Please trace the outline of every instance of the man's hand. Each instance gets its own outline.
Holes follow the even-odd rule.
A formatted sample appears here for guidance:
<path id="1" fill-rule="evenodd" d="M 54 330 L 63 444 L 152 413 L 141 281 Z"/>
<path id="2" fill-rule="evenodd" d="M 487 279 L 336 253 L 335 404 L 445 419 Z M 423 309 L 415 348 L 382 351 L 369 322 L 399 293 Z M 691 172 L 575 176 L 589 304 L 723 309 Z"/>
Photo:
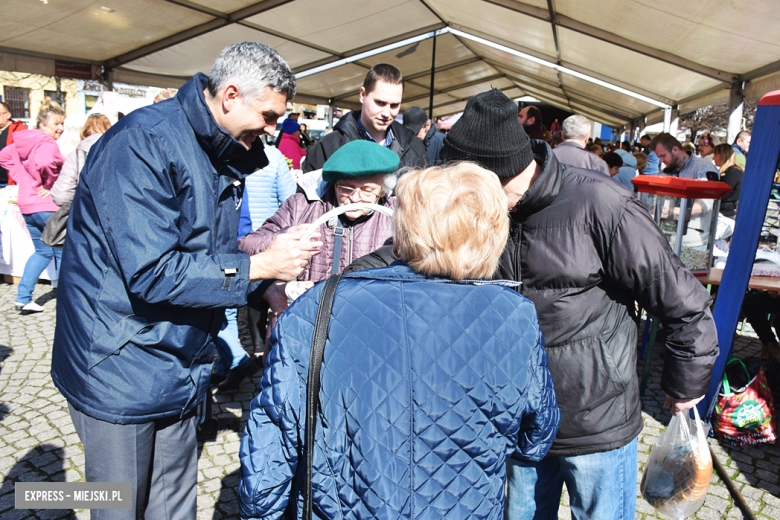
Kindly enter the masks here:
<path id="1" fill-rule="evenodd" d="M 40 198 L 45 198 L 49 196 L 50 194 L 50 190 L 48 190 L 42 187 L 40 187 L 37 193 Z"/>
<path id="2" fill-rule="evenodd" d="M 303 271 L 311 257 L 321 253 L 316 249 L 322 246 L 322 242 L 318 241 L 300 240 L 310 228 L 309 225 L 292 227 L 288 232 L 277 236 L 266 251 L 250 257 L 250 281 L 274 279 L 287 281 L 295 279 Z M 321 236 L 316 230 L 311 238 L 317 239 Z"/>
<path id="3" fill-rule="evenodd" d="M 705 396 L 702 396 L 698 398 L 689 400 L 683 399 L 677 399 L 670 396 L 666 393 L 666 400 L 664 406 L 670 408 L 673 415 L 675 416 L 679 415 L 684 410 L 692 408 L 698 404 Z"/>

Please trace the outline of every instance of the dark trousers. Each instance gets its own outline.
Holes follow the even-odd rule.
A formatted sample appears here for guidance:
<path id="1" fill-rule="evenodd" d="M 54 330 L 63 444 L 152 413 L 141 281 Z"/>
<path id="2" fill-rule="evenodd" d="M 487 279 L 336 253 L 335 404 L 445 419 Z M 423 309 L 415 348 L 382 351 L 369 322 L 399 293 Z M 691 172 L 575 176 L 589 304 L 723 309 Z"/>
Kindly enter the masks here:
<path id="1" fill-rule="evenodd" d="M 79 411 L 69 405 L 70 414 L 85 451 L 86 481 L 91 482 L 130 482 L 133 487 L 132 507 L 128 510 L 91 510 L 92 520 L 130 520 L 142 518 L 149 520 L 196 519 L 197 479 L 197 447 L 194 412 L 181 419 L 177 417 L 138 424 L 120 425 L 98 420 Z"/>
<path id="2" fill-rule="evenodd" d="M 767 315 L 780 312 L 780 297 L 775 297 L 769 293 L 764 291 L 755 291 L 746 294 L 742 308 L 743 313 L 763 344 L 766 344 L 773 341 L 777 341 L 777 338 L 773 332 Z M 780 323 L 775 322 L 775 332 L 780 327 Z"/>
<path id="3" fill-rule="evenodd" d="M 253 351 L 263 351 L 267 331 L 269 307 L 265 301 L 261 301 L 259 310 L 249 306 L 246 307 L 248 314 L 248 326 L 253 345 Z"/>

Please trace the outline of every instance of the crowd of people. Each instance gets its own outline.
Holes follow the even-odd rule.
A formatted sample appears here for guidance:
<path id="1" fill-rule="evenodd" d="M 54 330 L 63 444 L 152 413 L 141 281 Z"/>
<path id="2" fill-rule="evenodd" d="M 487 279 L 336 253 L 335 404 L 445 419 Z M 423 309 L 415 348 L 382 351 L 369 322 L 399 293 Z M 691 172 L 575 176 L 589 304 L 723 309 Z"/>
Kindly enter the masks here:
<path id="1" fill-rule="evenodd" d="M 92 482 L 132 482 L 131 510 L 93 510 L 93 518 L 196 518 L 197 438 L 209 438 L 238 426 L 210 419 L 211 391 L 228 392 L 265 365 L 241 441 L 241 518 L 357 517 L 555 518 L 565 482 L 574 519 L 634 517 L 637 485 L 637 437 L 643 427 L 637 379 L 635 303 L 662 320 L 667 351 L 660 385 L 675 416 L 695 406 L 707 392 L 718 347 L 709 294 L 679 259 L 632 189 L 634 175 L 674 174 L 693 179 L 721 178 L 734 189 L 720 210 L 731 217 L 738 210 L 739 188 L 751 135 L 742 132 L 733 146 L 716 143 L 713 135 L 700 136 L 698 156 L 669 134 L 643 135 L 638 143 L 607 144 L 591 137 L 591 121 L 575 114 L 546 130 L 537 106 L 521 107 L 495 89 L 474 96 L 446 136 L 419 107 L 409 108 L 397 122 L 405 85 L 401 72 L 392 65 L 379 64 L 370 69 L 358 94 L 363 108 L 343 115 L 332 131 L 313 143 L 294 116 L 283 120 L 276 146 L 263 144 L 262 134 L 272 135 L 296 91 L 295 75 L 281 55 L 263 44 L 245 42 L 224 48 L 207 76 L 199 72 L 171 98 L 130 113 L 112 127 L 105 116 L 90 116 L 81 132 L 81 145 L 65 160 L 54 142 L 62 132 L 63 110 L 51 103 L 39 112 L 36 130 L 13 129 L 13 143 L 0 150 L 0 164 L 20 187 L 19 204 L 36 246 L 19 288 L 16 307 L 33 313 L 32 290 L 40 272 L 54 256 L 60 275 L 51 377 L 65 398 L 85 453 L 86 479 Z M 319 310 L 328 296 L 323 281 L 336 282 L 314 413 L 309 399 L 311 338 L 322 332 Z M 45 246 L 39 239 L 49 218 L 68 207 L 65 248 Z M 248 305 L 253 342 L 266 348 L 259 361 L 247 355 L 238 340 L 237 309 Z M 368 209 L 350 210 L 313 229 L 312 222 L 335 209 L 359 201 L 394 210 L 393 217 Z M 295 184 L 288 170 L 301 169 L 305 180 Z"/>

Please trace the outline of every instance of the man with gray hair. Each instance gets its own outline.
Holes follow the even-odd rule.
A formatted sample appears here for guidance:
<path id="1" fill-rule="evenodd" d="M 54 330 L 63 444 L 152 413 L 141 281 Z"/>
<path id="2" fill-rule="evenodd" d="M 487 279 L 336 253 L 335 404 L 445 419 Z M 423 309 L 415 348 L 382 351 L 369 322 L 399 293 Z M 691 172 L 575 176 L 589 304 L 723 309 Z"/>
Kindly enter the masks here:
<path id="1" fill-rule="evenodd" d="M 57 322 L 52 358 L 52 379 L 67 400 L 74 425 L 84 447 L 86 476 L 88 482 L 131 482 L 131 509 L 92 510 L 92 518 L 196 518 L 197 450 L 194 410 L 206 397 L 214 358 L 214 341 L 223 322 L 224 310 L 258 302 L 268 279 L 295 279 L 320 243 L 302 241 L 303 228 L 279 236 L 265 252 L 249 257 L 237 249 L 237 231 L 245 177 L 268 164 L 259 135 L 272 134 L 295 90 L 295 77 L 284 59 L 271 48 L 251 41 L 225 48 L 215 62 L 209 77 L 199 72 L 180 89 L 175 97 L 130 113 L 103 135 L 90 152 L 72 205 L 59 286 Z"/>
<path id="2" fill-rule="evenodd" d="M 608 176 L 610 175 L 608 167 L 604 161 L 594 154 L 589 152 L 584 148 L 591 134 L 591 129 L 592 123 L 586 117 L 579 115 L 572 115 L 564 120 L 562 127 L 564 141 L 553 150 L 553 154 L 560 163 L 576 167 L 598 171 Z"/>

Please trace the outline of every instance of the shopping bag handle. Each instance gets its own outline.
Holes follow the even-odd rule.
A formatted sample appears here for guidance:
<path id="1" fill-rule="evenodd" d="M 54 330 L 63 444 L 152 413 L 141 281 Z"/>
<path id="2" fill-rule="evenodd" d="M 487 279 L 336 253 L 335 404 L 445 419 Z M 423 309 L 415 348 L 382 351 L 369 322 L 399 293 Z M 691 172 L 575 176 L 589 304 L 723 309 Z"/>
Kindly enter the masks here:
<path id="1" fill-rule="evenodd" d="M 728 380 L 726 370 L 724 370 L 722 381 L 723 390 L 725 395 L 731 394 L 731 389 Z M 727 361 L 727 366 L 733 363 L 738 363 L 742 366 L 746 373 L 749 380 L 750 376 L 750 373 L 742 360 L 738 358 L 732 357 Z"/>

